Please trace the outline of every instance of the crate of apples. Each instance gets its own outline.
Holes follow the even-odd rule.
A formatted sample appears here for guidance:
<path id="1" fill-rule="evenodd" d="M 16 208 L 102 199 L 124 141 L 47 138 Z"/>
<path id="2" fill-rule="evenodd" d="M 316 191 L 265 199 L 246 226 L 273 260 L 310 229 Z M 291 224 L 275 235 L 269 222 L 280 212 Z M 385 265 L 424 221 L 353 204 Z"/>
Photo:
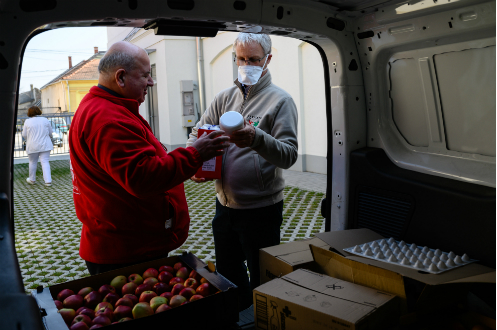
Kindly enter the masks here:
<path id="1" fill-rule="evenodd" d="M 77 292 L 67 289 L 60 290 L 54 302 L 60 314 L 70 330 L 81 330 L 96 329 L 116 323 L 137 319 L 164 312 L 206 297 L 217 290 L 194 270 L 190 270 L 183 262 L 178 262 L 171 266 L 163 265 L 159 269 L 151 268 L 147 269 L 143 274 L 118 275 L 110 283 L 104 284 L 98 288 L 86 287 L 82 288 Z"/>

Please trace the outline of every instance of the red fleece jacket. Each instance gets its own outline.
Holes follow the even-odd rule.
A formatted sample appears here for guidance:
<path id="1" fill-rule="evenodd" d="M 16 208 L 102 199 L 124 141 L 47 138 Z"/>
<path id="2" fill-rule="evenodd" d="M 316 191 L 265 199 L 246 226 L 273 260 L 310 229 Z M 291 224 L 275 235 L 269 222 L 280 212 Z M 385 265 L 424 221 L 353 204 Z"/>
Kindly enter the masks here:
<path id="1" fill-rule="evenodd" d="M 183 181 L 194 175 L 202 163 L 200 156 L 195 148 L 179 148 L 169 153 L 154 136 L 148 124 L 138 112 L 139 104 L 136 100 L 115 97 L 95 85 L 81 102 L 74 116 L 69 133 L 69 140 L 74 202 L 77 216 L 83 224 L 80 247 L 80 256 L 85 260 L 99 264 L 131 263 L 162 256 L 183 244 L 187 237 L 190 220 L 184 190 Z M 170 218 L 169 203 L 174 209 L 173 225 L 170 229 L 165 229 L 165 221 Z"/>

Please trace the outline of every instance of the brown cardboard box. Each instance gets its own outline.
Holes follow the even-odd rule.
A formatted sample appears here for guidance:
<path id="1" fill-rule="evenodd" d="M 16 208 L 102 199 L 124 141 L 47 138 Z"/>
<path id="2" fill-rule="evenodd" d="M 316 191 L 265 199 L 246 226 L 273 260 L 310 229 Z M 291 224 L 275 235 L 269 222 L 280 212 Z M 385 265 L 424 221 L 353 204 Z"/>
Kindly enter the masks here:
<path id="1" fill-rule="evenodd" d="M 297 269 L 302 268 L 313 270 L 315 270 L 315 264 L 309 246 L 310 244 L 321 247 L 325 249 L 329 248 L 328 244 L 317 238 L 312 238 L 308 239 L 277 245 L 259 250 L 260 264 L 260 269 L 261 285 L 277 277 L 288 274 Z"/>
<path id="2" fill-rule="evenodd" d="M 315 246 L 310 246 L 313 256 L 322 273 L 347 281 L 384 291 L 398 296 L 401 300 L 403 314 L 409 311 L 435 310 L 460 301 L 465 298 L 470 287 L 471 283 L 495 283 L 496 277 L 495 269 L 474 263 L 439 274 L 431 274 L 404 267 L 353 255 L 344 251 L 343 248 L 350 247 L 383 238 L 382 236 L 368 229 L 356 229 L 322 233 L 315 235 L 331 246 L 331 251 Z"/>
<path id="3" fill-rule="evenodd" d="M 89 286 L 97 290 L 101 285 L 110 283 L 113 278 L 119 275 L 129 276 L 134 273 L 142 274 L 147 269 L 152 267 L 157 269 L 163 265 L 173 265 L 180 260 L 190 268 L 195 270 L 211 284 L 216 288 L 218 292 L 209 296 L 158 314 L 117 324 L 110 325 L 110 329 L 153 329 L 177 327 L 179 329 L 218 329 L 234 324 L 238 321 L 238 308 L 237 287 L 222 276 L 216 272 L 211 272 L 207 269 L 207 265 L 190 253 L 179 256 L 169 257 L 127 267 L 97 275 L 55 285 L 50 287 L 33 290 L 32 294 L 42 310 L 43 322 L 48 330 L 68 330 L 53 301 L 62 289 L 70 289 L 77 293 L 81 288 Z"/>
<path id="4" fill-rule="evenodd" d="M 299 269 L 280 278 L 275 279 L 260 286 L 254 290 L 254 313 L 256 329 L 284 329 L 288 330 L 297 329 L 311 329 L 315 330 L 324 329 L 384 329 L 396 323 L 400 312 L 398 302 L 398 298 L 391 294 L 362 286 L 317 273 L 304 269 Z"/>

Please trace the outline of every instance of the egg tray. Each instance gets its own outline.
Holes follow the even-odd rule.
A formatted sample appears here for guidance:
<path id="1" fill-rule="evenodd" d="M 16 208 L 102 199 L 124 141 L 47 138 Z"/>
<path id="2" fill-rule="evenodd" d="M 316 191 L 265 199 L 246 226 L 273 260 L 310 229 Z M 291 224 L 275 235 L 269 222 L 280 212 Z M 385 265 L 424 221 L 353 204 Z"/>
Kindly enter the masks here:
<path id="1" fill-rule="evenodd" d="M 403 241 L 397 241 L 393 238 L 377 240 L 343 249 L 343 250 L 352 254 L 367 258 L 401 266 L 433 274 L 439 274 L 455 268 L 460 267 L 479 260 L 470 259 L 466 253 L 461 256 L 457 255 L 453 252 L 444 252 L 439 249 L 431 249 L 427 247 L 420 247 L 415 244 L 408 244 Z"/>

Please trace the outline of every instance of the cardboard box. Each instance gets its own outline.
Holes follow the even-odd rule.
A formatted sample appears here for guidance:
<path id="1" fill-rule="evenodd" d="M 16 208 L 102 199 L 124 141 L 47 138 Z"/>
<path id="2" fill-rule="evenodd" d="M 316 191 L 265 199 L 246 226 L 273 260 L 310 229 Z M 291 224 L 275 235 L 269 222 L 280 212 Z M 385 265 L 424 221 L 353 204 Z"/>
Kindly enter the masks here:
<path id="1" fill-rule="evenodd" d="M 258 287 L 254 291 L 254 312 L 256 329 L 284 329 L 288 330 L 297 329 L 311 329 L 315 330 L 324 329 L 384 329 L 395 324 L 400 314 L 398 299 L 395 295 L 369 288 L 303 269 L 299 269 L 280 278 L 275 279 Z"/>
<path id="2" fill-rule="evenodd" d="M 222 161 L 222 156 L 218 156 L 204 162 L 202 166 L 197 172 L 195 176 L 198 178 L 217 179 L 221 179 Z M 199 138 L 206 134 L 213 132 L 215 130 L 198 129 L 198 134 L 197 134 Z"/>
<path id="3" fill-rule="evenodd" d="M 331 246 L 331 251 L 323 249 L 317 246 L 310 246 L 314 259 L 321 272 L 330 276 L 393 294 L 399 296 L 403 314 L 413 311 L 433 311 L 458 302 L 464 300 L 472 283 L 495 283 L 496 276 L 495 269 L 474 263 L 439 274 L 432 274 L 408 268 L 358 256 L 346 252 L 342 249 L 384 238 L 370 229 L 355 229 L 315 234 L 322 240 Z"/>
<path id="4" fill-rule="evenodd" d="M 330 246 L 317 237 L 304 240 L 296 241 L 278 245 L 262 249 L 259 252 L 260 273 L 261 285 L 277 277 L 288 274 L 297 269 L 304 268 L 312 270 L 316 269 L 312 254 L 309 245 L 311 244 L 326 249 Z"/>
<path id="5" fill-rule="evenodd" d="M 195 270 L 220 292 L 165 312 L 142 318 L 116 324 L 110 325 L 110 329 L 147 329 L 166 328 L 191 329 L 195 328 L 208 329 L 217 329 L 235 324 L 238 320 L 238 306 L 237 287 L 217 272 L 211 272 L 207 269 L 207 265 L 190 253 L 179 256 L 169 257 L 131 266 L 108 272 L 56 285 L 39 290 L 33 290 L 32 294 L 41 308 L 44 326 L 50 330 L 68 330 L 53 301 L 61 290 L 70 289 L 77 293 L 81 288 L 89 286 L 97 290 L 101 285 L 110 283 L 113 278 L 119 275 L 124 275 L 128 276 L 134 273 L 142 274 L 147 269 L 151 267 L 158 269 L 162 265 L 173 265 L 177 262 L 181 261 L 191 268 Z"/>

